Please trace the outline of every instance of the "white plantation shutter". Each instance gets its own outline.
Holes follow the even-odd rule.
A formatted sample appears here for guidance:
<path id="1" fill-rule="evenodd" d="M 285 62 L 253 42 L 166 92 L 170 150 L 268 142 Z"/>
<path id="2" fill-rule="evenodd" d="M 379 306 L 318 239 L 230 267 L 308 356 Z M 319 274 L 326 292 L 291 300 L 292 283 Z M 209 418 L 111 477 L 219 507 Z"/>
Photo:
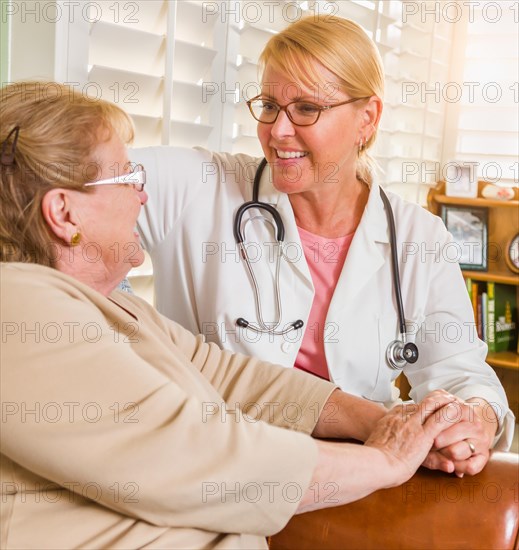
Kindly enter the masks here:
<path id="1" fill-rule="evenodd" d="M 137 129 L 137 143 L 158 144 L 161 140 L 161 136 L 164 105 L 164 93 L 166 66 L 166 38 L 169 20 L 167 2 L 151 0 L 147 2 L 134 3 L 138 9 L 126 10 L 127 5 L 120 6 L 118 18 L 112 10 L 103 10 L 102 19 L 91 24 L 88 58 L 88 80 L 102 89 L 103 98 L 115 101 L 132 115 Z"/>
<path id="2" fill-rule="evenodd" d="M 219 132 L 214 130 L 221 118 L 222 105 L 220 101 L 204 100 L 202 83 L 218 80 L 218 75 L 224 72 L 226 28 L 217 17 L 202 13 L 204 2 L 185 0 L 179 1 L 147 0 L 138 2 L 120 2 L 120 16 L 116 18 L 113 10 L 104 9 L 102 19 L 93 23 L 90 30 L 88 81 L 102 89 L 102 97 L 116 101 L 132 115 L 137 128 L 136 145 L 171 144 L 189 146 L 201 145 L 211 148 L 219 148 L 220 140 Z"/>
<path id="3" fill-rule="evenodd" d="M 468 22 L 463 43 L 459 44 L 459 65 L 462 70 L 463 92 L 458 100 L 450 105 L 450 131 L 452 136 L 445 154 L 448 158 L 465 163 L 474 163 L 477 179 L 489 179 L 504 186 L 517 185 L 519 180 L 519 27 L 517 2 L 475 3 L 472 22 Z"/>
<path id="4" fill-rule="evenodd" d="M 386 76 L 385 105 L 378 138 L 372 152 L 380 167 L 379 178 L 382 184 L 411 200 L 424 204 L 428 188 L 444 175 L 444 164 L 453 160 L 480 163 L 480 178 L 500 173 L 502 182 L 510 184 L 517 180 L 517 129 L 518 64 L 517 15 L 502 2 L 503 18 L 497 23 L 485 23 L 492 15 L 490 2 L 461 3 L 417 2 L 405 0 L 340 1 L 312 0 L 220 0 L 216 3 L 197 0 L 148 0 L 137 2 L 119 2 L 119 18 L 115 21 L 116 7 L 103 10 L 103 19 L 92 24 L 89 39 L 89 80 L 102 88 L 104 98 L 118 101 L 133 115 L 137 128 L 137 145 L 154 144 L 202 145 L 212 149 L 261 155 L 255 124 L 243 101 L 258 91 L 258 56 L 270 36 L 304 15 L 333 13 L 357 21 L 377 44 L 383 60 Z M 489 101 L 496 88 L 483 85 L 497 81 L 504 97 L 496 102 Z M 481 83 L 474 100 L 470 99 L 466 82 Z M 452 101 L 457 88 L 465 91 L 459 101 Z"/>
<path id="5" fill-rule="evenodd" d="M 421 24 L 419 14 L 413 17 L 401 1 L 298 1 L 234 0 L 211 2 L 180 0 L 176 2 L 148 0 L 144 2 L 131 2 L 132 10 L 122 1 L 118 20 L 114 21 L 115 10 L 104 10 L 102 20 L 91 25 L 89 54 L 89 80 L 101 86 L 105 98 L 118 101 L 133 115 L 137 128 L 137 145 L 156 144 L 203 145 L 207 148 L 262 155 L 256 135 L 256 126 L 243 101 L 258 91 L 258 56 L 270 36 L 304 15 L 333 13 L 357 21 L 377 44 L 386 68 L 386 87 L 385 108 L 378 139 L 373 152 L 380 165 L 382 183 L 414 200 L 423 200 L 422 165 L 440 165 L 445 117 L 444 105 L 421 101 L 420 86 L 432 79 L 446 79 L 454 25 L 431 23 Z"/>
<path id="6" fill-rule="evenodd" d="M 421 84 L 433 79 L 445 79 L 448 73 L 453 31 L 453 26 L 445 23 L 427 22 L 423 25 L 419 13 L 412 15 L 401 0 L 385 1 L 347 1 L 335 2 L 301 0 L 297 2 L 278 2 L 275 21 L 265 19 L 273 13 L 265 7 L 261 21 L 243 21 L 240 28 L 240 41 L 237 62 L 237 74 L 242 90 L 247 89 L 247 83 L 257 80 L 258 70 L 256 62 L 263 46 L 272 34 L 278 31 L 299 15 L 333 14 L 349 18 L 360 24 L 377 45 L 385 66 L 386 76 L 385 106 L 378 138 L 373 151 L 380 168 L 379 178 L 382 184 L 413 200 L 424 203 L 427 187 L 422 178 L 422 165 L 436 167 L 441 163 L 442 144 L 445 116 L 444 105 L 421 101 Z M 243 103 L 236 110 L 233 132 L 233 151 L 240 151 L 260 155 L 261 150 L 256 137 L 255 123 Z"/>
<path id="7" fill-rule="evenodd" d="M 436 80 L 445 78 L 448 72 L 452 38 L 454 27 L 434 18 L 422 18 L 420 14 L 408 9 L 409 2 L 399 2 L 398 22 L 389 29 L 393 38 L 393 48 L 385 54 L 386 86 L 385 113 L 382 118 L 381 131 L 373 154 L 385 172 L 381 181 L 389 188 L 411 200 L 424 204 L 427 190 L 427 182 L 433 183 L 437 177 L 426 179 L 425 174 L 440 164 L 445 117 L 445 107 L 423 92 Z"/>
<path id="8" fill-rule="evenodd" d="M 239 98 L 250 97 L 257 88 L 257 57 L 270 36 L 304 14 L 335 14 L 356 20 L 375 41 L 383 59 L 386 75 L 385 107 L 378 139 L 373 151 L 381 167 L 380 182 L 406 197 L 424 204 L 428 187 L 444 175 L 444 165 L 450 161 L 477 163 L 478 177 L 499 177 L 499 183 L 518 184 L 518 26 L 519 8 L 517 2 L 501 0 L 488 1 L 342 0 L 137 0 L 88 2 L 73 9 L 74 17 L 59 17 L 51 31 L 52 23 L 13 20 L 12 78 L 40 77 L 52 70 L 55 79 L 91 85 L 87 90 L 119 104 L 133 115 L 137 128 L 137 145 L 156 144 L 202 145 L 214 150 L 239 151 L 261 154 L 254 121 Z M 54 63 L 43 66 L 42 56 L 24 59 L 18 46 L 35 38 Z M 65 15 L 71 11 L 70 3 L 58 0 L 44 4 L 56 4 Z M 457 87 L 463 91 L 459 98 L 453 97 Z M 91 6 L 90 18 L 85 18 L 86 6 Z M 473 99 L 467 87 L 475 85 Z M 31 1 L 31 8 L 43 4 Z"/>

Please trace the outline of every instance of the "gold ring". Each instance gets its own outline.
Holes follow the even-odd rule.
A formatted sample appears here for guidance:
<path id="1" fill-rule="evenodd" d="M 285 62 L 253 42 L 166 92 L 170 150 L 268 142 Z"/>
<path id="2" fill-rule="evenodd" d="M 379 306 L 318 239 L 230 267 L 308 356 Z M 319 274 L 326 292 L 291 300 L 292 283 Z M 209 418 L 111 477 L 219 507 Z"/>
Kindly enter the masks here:
<path id="1" fill-rule="evenodd" d="M 471 456 L 475 454 L 476 452 L 476 450 L 474 444 L 467 440 L 465 440 L 469 447 L 471 452 Z"/>

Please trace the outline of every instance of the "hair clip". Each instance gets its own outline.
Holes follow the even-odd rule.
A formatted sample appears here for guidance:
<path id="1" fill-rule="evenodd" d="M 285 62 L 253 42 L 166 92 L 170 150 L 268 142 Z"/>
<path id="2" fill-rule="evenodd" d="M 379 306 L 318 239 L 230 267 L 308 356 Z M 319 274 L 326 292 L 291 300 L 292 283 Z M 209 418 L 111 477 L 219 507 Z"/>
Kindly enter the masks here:
<path id="1" fill-rule="evenodd" d="M 14 162 L 14 155 L 16 150 L 16 146 L 18 138 L 20 127 L 16 125 L 10 132 L 2 144 L 1 152 L 0 163 L 5 166 L 11 166 Z M 8 153 L 7 149 L 9 145 L 9 140 L 14 133 L 13 142 L 11 146 L 11 149 Z"/>

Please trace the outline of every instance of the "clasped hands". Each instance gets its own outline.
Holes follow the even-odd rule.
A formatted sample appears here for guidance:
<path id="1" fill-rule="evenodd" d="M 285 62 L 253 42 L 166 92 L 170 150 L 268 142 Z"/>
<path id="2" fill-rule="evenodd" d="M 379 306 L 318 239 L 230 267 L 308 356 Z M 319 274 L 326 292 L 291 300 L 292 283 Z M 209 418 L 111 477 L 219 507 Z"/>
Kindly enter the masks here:
<path id="1" fill-rule="evenodd" d="M 435 390 L 426 396 L 422 402 L 415 404 L 402 404 L 393 408 L 377 422 L 365 445 L 378 448 L 384 452 L 392 463 L 400 464 L 403 473 L 402 477 L 404 481 L 412 475 L 419 464 L 429 468 L 441 470 L 462 477 L 465 473 L 473 475 L 481 471 L 489 459 L 491 446 L 498 426 L 497 416 L 491 406 L 483 399 L 475 398 L 466 402 L 443 390 Z"/>
<path id="2" fill-rule="evenodd" d="M 485 399 L 475 398 L 465 401 L 443 390 L 435 390 L 426 396 L 421 403 L 402 404 L 391 409 L 385 416 L 394 416 L 404 420 L 404 427 L 398 420 L 391 429 L 387 421 L 377 425 L 368 440 L 376 440 L 382 433 L 381 427 L 385 426 L 384 438 L 393 444 L 389 446 L 396 455 L 405 455 L 403 446 L 408 446 L 407 452 L 411 451 L 412 445 L 396 444 L 397 440 L 418 438 L 422 436 L 420 424 L 429 424 L 429 432 L 432 442 L 431 448 L 421 464 L 430 469 L 436 469 L 462 477 L 466 473 L 470 475 L 476 474 L 482 470 L 490 458 L 490 451 L 498 426 L 497 414 Z M 411 418 L 415 417 L 412 423 L 416 424 L 416 417 L 420 417 L 417 426 L 412 426 Z M 409 425 L 406 430 L 405 424 Z"/>
<path id="3" fill-rule="evenodd" d="M 490 451 L 498 426 L 498 420 L 495 412 L 488 402 L 480 398 L 475 398 L 464 401 L 454 396 L 454 400 L 451 404 L 449 410 L 445 409 L 442 414 L 449 415 L 449 424 L 434 440 L 434 445 L 424 461 L 423 466 L 444 471 L 450 473 L 454 472 L 458 477 L 462 477 L 466 473 L 470 475 L 476 474 L 482 470 L 490 458 Z"/>

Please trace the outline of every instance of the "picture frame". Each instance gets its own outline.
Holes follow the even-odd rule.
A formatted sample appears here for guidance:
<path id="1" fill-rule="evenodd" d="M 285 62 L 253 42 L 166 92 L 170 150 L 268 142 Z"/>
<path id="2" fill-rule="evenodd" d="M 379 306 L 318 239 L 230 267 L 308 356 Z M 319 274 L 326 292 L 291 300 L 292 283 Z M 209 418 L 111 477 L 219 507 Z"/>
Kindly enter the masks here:
<path id="1" fill-rule="evenodd" d="M 478 182 L 475 171 L 471 166 L 456 162 L 449 162 L 445 168 L 445 177 L 446 183 L 445 192 L 447 196 L 469 198 L 476 198 L 478 195 Z"/>
<path id="2" fill-rule="evenodd" d="M 441 212 L 442 219 L 447 229 L 453 237 L 455 242 L 459 247 L 459 263 L 462 270 L 483 271 L 488 271 L 488 211 L 486 208 L 451 205 L 442 205 Z"/>
<path id="3" fill-rule="evenodd" d="M 511 239 L 507 242 L 505 250 L 505 261 L 509 269 L 514 273 L 519 274 L 519 232 L 518 234 L 513 235 Z"/>

